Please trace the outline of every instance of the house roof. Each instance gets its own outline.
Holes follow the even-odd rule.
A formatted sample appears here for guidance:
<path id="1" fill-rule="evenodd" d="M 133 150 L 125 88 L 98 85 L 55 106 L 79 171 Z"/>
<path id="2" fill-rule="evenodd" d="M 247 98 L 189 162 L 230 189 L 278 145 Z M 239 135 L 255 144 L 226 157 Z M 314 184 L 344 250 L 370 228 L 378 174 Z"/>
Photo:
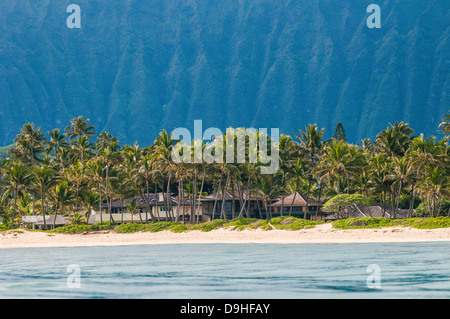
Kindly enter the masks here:
<path id="1" fill-rule="evenodd" d="M 166 205 L 165 197 L 167 199 L 167 194 L 159 193 L 158 196 L 152 192 L 151 194 L 147 194 L 147 198 L 148 198 L 150 202 L 150 206 L 162 206 Z M 146 206 L 145 202 L 140 195 L 123 199 L 123 203 L 130 203 L 134 200 L 136 200 L 137 205 L 142 208 Z M 111 202 L 111 208 L 119 208 L 123 207 L 121 200 L 116 200 Z M 170 195 L 170 205 L 174 206 L 178 205 L 178 200 Z M 185 197 L 184 201 L 179 200 L 181 205 L 190 205 L 190 200 Z M 108 206 L 105 201 L 102 205 L 102 208 L 107 208 Z"/>
<path id="2" fill-rule="evenodd" d="M 367 207 L 360 205 L 355 207 L 355 210 L 349 213 L 348 218 L 367 217 L 380 217 L 391 218 L 393 217 L 392 208 L 390 205 L 385 205 L 383 210 L 383 204 L 373 204 Z M 396 218 L 409 218 L 409 209 L 398 209 L 396 214 Z M 337 219 L 336 214 L 333 214 L 328 217 L 328 219 Z"/>
<path id="3" fill-rule="evenodd" d="M 222 200 L 222 196 L 224 196 L 224 200 L 233 200 L 233 198 L 238 201 L 240 196 L 238 190 L 225 190 L 224 193 L 221 191 L 202 197 L 201 201 L 215 201 L 217 197 L 218 202 Z M 258 195 L 257 191 L 253 190 L 251 192 L 246 190 L 241 192 L 244 200 L 249 200 L 247 199 L 251 198 L 251 200 L 262 200 L 262 198 Z"/>
<path id="4" fill-rule="evenodd" d="M 288 206 L 292 205 L 294 207 L 299 207 L 299 206 L 303 207 L 308 205 L 311 206 L 319 206 L 320 204 L 314 200 L 303 195 L 297 192 L 288 196 L 284 197 L 284 201 L 281 199 L 271 205 L 272 206 L 280 206 L 285 205 L 283 206 Z M 294 200 L 293 205 L 292 203 Z"/>

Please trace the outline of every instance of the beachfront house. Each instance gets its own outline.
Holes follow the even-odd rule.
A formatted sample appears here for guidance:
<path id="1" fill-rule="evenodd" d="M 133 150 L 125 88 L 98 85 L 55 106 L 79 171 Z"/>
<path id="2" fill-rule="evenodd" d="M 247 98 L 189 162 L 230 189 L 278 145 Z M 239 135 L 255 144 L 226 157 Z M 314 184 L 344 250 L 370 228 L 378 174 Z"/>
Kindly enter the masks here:
<path id="1" fill-rule="evenodd" d="M 272 216 L 275 217 L 283 215 L 284 216 L 290 216 L 307 219 L 308 220 L 321 221 L 325 220 L 328 213 L 320 211 L 322 205 L 314 200 L 303 195 L 297 192 L 288 196 L 281 198 L 277 201 L 271 204 L 272 210 Z"/>
<path id="2" fill-rule="evenodd" d="M 257 192 L 252 190 L 239 192 L 236 190 L 223 190 L 204 197 L 201 200 L 203 207 L 203 212 L 204 220 L 208 220 L 221 218 L 228 219 L 233 219 L 238 217 L 261 218 L 261 219 L 266 218 L 266 213 L 263 200 L 258 194 Z"/>
<path id="3" fill-rule="evenodd" d="M 102 214 L 98 213 L 92 216 L 97 222 L 110 220 L 110 216 L 108 212 L 108 205 L 110 206 L 112 218 L 115 223 L 144 222 L 148 222 L 151 221 L 151 211 L 156 221 L 167 221 L 176 219 L 177 221 L 190 220 L 192 206 L 190 201 L 186 199 L 182 201 L 178 201 L 175 197 L 162 193 L 156 194 L 152 193 L 146 195 L 145 200 L 140 195 L 136 196 L 114 201 L 108 204 L 105 201 L 102 206 Z M 201 216 L 201 202 L 199 210 Z M 147 206 L 146 200 L 148 200 L 148 204 Z M 129 210 L 133 207 L 133 211 Z M 151 210 L 147 210 L 149 206 Z"/>

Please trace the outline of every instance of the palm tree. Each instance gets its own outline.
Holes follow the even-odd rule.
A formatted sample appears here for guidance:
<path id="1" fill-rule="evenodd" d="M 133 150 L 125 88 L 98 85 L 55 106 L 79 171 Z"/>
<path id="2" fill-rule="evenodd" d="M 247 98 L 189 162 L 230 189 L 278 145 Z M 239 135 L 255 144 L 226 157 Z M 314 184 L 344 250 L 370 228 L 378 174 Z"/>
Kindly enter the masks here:
<path id="1" fill-rule="evenodd" d="M 432 207 L 430 207 L 431 217 L 434 217 L 436 212 L 436 199 L 442 196 L 450 196 L 450 181 L 449 176 L 444 170 L 437 166 L 435 168 L 427 167 L 427 172 L 424 176 L 424 178 L 417 183 L 417 192 L 428 200 L 429 204 L 430 198 L 432 203 Z M 431 204 L 428 205 L 431 206 Z"/>
<path id="2" fill-rule="evenodd" d="M 117 152 L 119 148 L 119 143 L 118 139 L 114 137 L 110 134 L 106 132 L 102 132 L 98 137 L 96 146 L 97 154 L 102 160 L 105 165 L 105 187 L 106 199 L 108 208 L 108 212 L 110 216 L 110 221 L 114 222 L 113 220 L 111 208 L 111 198 L 109 178 L 110 178 L 110 172 L 115 169 L 114 165 L 120 157 Z M 117 170 L 114 171 L 117 172 Z"/>
<path id="3" fill-rule="evenodd" d="M 23 161 L 32 165 L 35 165 L 38 160 L 40 155 L 44 152 L 43 146 L 46 139 L 40 128 L 35 128 L 33 123 L 26 123 L 21 129 L 19 133 L 14 140 L 16 147 L 10 151 L 14 158 L 17 158 Z"/>
<path id="4" fill-rule="evenodd" d="M 65 149 L 69 148 L 69 144 L 65 139 L 67 135 L 63 133 L 64 134 L 61 134 L 59 129 L 54 129 L 48 132 L 50 139 L 46 144 L 47 145 L 44 151 L 47 156 L 52 152 L 55 152 L 55 155 L 58 161 L 61 159 L 62 150 Z"/>
<path id="5" fill-rule="evenodd" d="M 67 219 L 71 222 L 72 225 L 81 225 L 86 223 L 85 217 L 84 217 L 82 213 L 76 212 L 71 216 L 70 215 Z"/>
<path id="6" fill-rule="evenodd" d="M 34 166 L 32 170 L 33 182 L 39 190 L 40 194 L 41 202 L 41 210 L 43 218 L 44 224 L 44 229 L 48 228 L 47 227 L 45 215 L 46 214 L 45 209 L 45 196 L 49 189 L 53 186 L 59 181 L 59 177 L 54 169 L 45 163 L 44 165 L 40 166 Z"/>
<path id="7" fill-rule="evenodd" d="M 83 116 L 78 116 L 80 117 L 75 118 L 70 121 L 71 122 L 71 126 L 66 127 L 64 131 L 68 132 L 69 140 L 71 141 L 75 139 L 77 139 L 83 136 L 87 136 L 88 141 L 90 137 L 95 136 L 95 126 L 90 126 L 89 123 L 89 119 L 85 120 L 84 121 Z"/>
<path id="8" fill-rule="evenodd" d="M 133 174 L 132 177 L 138 189 L 142 199 L 146 205 L 147 212 L 150 213 L 151 222 L 155 222 L 155 217 L 152 211 L 150 204 L 150 190 L 149 186 L 154 176 L 154 169 L 156 165 L 156 160 L 152 154 L 148 154 L 140 159 L 136 164 L 136 167 L 130 172 Z M 145 186 L 145 195 L 142 187 L 143 183 Z M 136 157 L 136 161 L 140 158 Z"/>
<path id="9" fill-rule="evenodd" d="M 395 157 L 400 157 L 404 155 L 408 147 L 410 141 L 410 137 L 414 132 L 413 128 L 410 128 L 408 124 L 401 122 L 395 122 L 395 124 L 389 126 L 386 130 L 382 131 L 376 136 L 376 140 L 382 151 L 390 156 Z"/>
<path id="10" fill-rule="evenodd" d="M 102 159 L 97 157 L 93 159 L 87 163 L 87 171 L 86 171 L 88 179 L 97 187 L 99 202 L 98 200 L 98 205 L 100 216 L 100 222 L 102 223 L 103 222 L 102 217 L 102 192 L 104 176 L 104 164 L 102 160 Z"/>
<path id="11" fill-rule="evenodd" d="M 137 203 L 136 199 L 134 199 L 130 202 L 126 202 L 125 205 L 127 208 L 127 209 L 131 216 L 131 223 L 133 223 L 134 222 L 133 217 L 135 213 L 139 210 L 139 207 Z"/>
<path id="12" fill-rule="evenodd" d="M 167 175 L 167 183 L 165 201 L 166 211 L 170 213 L 169 209 L 170 205 L 169 203 L 170 199 L 170 185 L 172 176 L 175 169 L 175 164 L 172 160 L 172 151 L 178 140 L 172 139 L 172 133 L 168 134 L 164 129 L 156 138 L 154 142 L 154 149 L 152 153 L 152 157 L 154 158 L 158 165 L 160 170 L 165 172 Z"/>
<path id="13" fill-rule="evenodd" d="M 281 184 L 279 178 L 275 178 L 270 175 L 261 175 L 256 184 L 257 191 L 263 200 L 266 212 L 266 219 L 272 218 L 272 209 L 271 205 L 272 201 L 276 199 L 280 196 L 281 192 Z"/>
<path id="14" fill-rule="evenodd" d="M 289 173 L 292 180 L 295 186 L 294 187 L 294 195 L 289 207 L 289 216 L 293 215 L 292 214 L 293 205 L 295 201 L 299 187 L 300 181 L 304 176 L 308 176 L 307 173 L 308 169 L 308 165 L 307 161 L 302 158 L 299 158 L 296 163 L 292 166 L 290 171 Z M 308 185 L 309 183 L 309 178 L 308 180 Z"/>
<path id="15" fill-rule="evenodd" d="M 94 211 L 96 206 L 98 202 L 98 194 L 94 193 L 89 190 L 83 190 L 81 194 L 81 202 L 83 206 L 86 211 L 85 214 L 86 218 L 86 222 L 89 223 L 89 220 L 93 211 Z"/>
<path id="16" fill-rule="evenodd" d="M 400 201 L 400 198 L 403 187 L 412 182 L 413 170 L 411 163 L 404 158 L 394 158 L 394 168 L 392 173 L 386 177 L 394 181 L 393 187 L 398 186 L 397 201 L 397 205 L 398 206 L 394 207 L 395 203 L 395 196 L 393 199 L 392 207 L 393 213 L 393 217 L 395 220 L 398 209 Z"/>
<path id="17" fill-rule="evenodd" d="M 67 181 L 63 181 L 63 182 L 55 185 L 52 190 L 49 194 L 49 198 L 52 205 L 55 209 L 55 216 L 54 221 L 53 228 L 55 228 L 56 222 L 56 217 L 58 213 L 64 211 L 64 209 L 72 203 L 75 197 L 75 195 L 70 188 Z"/>
<path id="18" fill-rule="evenodd" d="M 76 189 L 75 202 L 75 210 L 78 211 L 79 207 L 79 201 L 80 189 L 87 178 L 85 165 L 81 161 L 77 160 L 74 164 L 71 165 L 66 169 L 64 171 L 66 178 L 71 181 L 74 185 Z"/>
<path id="19" fill-rule="evenodd" d="M 17 206 L 17 199 L 20 191 L 24 190 L 29 184 L 31 180 L 31 176 L 30 175 L 27 167 L 21 162 L 9 162 L 6 167 L 4 171 L 3 180 L 6 186 L 6 190 L 10 190 L 13 194 L 14 198 L 14 203 L 12 219 L 11 228 L 12 230 L 14 227 L 14 220 L 16 212 Z"/>
<path id="20" fill-rule="evenodd" d="M 309 198 L 313 176 L 313 169 L 316 165 L 319 160 L 320 152 L 321 154 L 323 144 L 322 140 L 324 135 L 325 129 L 318 130 L 317 124 L 311 125 L 311 124 L 306 127 L 305 131 L 300 131 L 300 135 L 296 134 L 296 136 L 300 141 L 300 145 L 305 158 L 309 164 L 308 182 L 307 199 L 307 206 L 306 210 L 308 211 L 309 205 Z"/>
<path id="21" fill-rule="evenodd" d="M 322 181 L 326 180 L 330 182 L 337 175 L 337 193 L 340 194 L 341 190 L 341 178 L 346 177 L 347 179 L 347 193 L 349 193 L 349 181 L 350 175 L 354 175 L 361 171 L 364 165 L 364 155 L 356 146 L 348 144 L 342 140 L 333 140 L 330 144 L 325 147 L 323 156 L 321 158 L 314 171 L 316 176 L 320 176 L 319 180 Z"/>
<path id="22" fill-rule="evenodd" d="M 84 161 L 93 156 L 93 152 L 94 144 L 89 142 L 89 138 L 87 136 L 83 135 L 76 140 L 71 144 L 71 150 L 74 158 L 77 158 L 83 162 Z"/>
<path id="23" fill-rule="evenodd" d="M 450 133 L 450 113 L 447 113 L 447 114 L 443 116 L 443 122 L 440 123 L 439 127 L 445 135 Z"/>

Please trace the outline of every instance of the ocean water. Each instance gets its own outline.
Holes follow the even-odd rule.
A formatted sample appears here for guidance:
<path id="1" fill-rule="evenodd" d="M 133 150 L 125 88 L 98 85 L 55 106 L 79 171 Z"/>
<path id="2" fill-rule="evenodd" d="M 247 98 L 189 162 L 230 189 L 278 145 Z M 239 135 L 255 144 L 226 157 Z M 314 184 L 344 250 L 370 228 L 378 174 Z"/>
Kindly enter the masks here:
<path id="1" fill-rule="evenodd" d="M 287 245 L 265 244 L 178 244 L 93 247 L 0 249 L 0 298 L 143 298 L 186 299 L 244 298 L 249 299 L 268 298 L 272 299 L 313 298 L 450 298 L 450 242 L 425 242 L 419 243 L 328 244 L 297 244 Z"/>

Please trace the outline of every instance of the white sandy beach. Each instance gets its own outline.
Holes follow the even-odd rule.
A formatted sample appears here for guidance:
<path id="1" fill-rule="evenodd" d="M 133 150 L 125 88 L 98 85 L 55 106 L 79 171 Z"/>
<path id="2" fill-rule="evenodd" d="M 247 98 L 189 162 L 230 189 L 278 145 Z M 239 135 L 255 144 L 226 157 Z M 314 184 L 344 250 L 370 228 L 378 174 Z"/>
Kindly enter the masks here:
<path id="1" fill-rule="evenodd" d="M 339 230 L 332 228 L 332 224 L 323 224 L 313 228 L 296 231 L 276 230 L 265 231 L 260 229 L 239 231 L 226 229 L 218 229 L 210 232 L 192 231 L 181 233 L 174 233 L 169 231 L 155 232 L 141 232 L 129 234 L 120 234 L 112 232 L 95 232 L 85 235 L 77 234 L 73 235 L 44 233 L 35 231 L 11 232 L 3 232 L 0 236 L 0 248 L 50 247 L 102 246 L 125 245 L 168 244 L 197 243 L 259 243 L 282 244 L 309 243 L 364 243 L 387 242 L 412 242 L 435 241 L 450 241 L 450 228 L 430 229 L 417 229 L 405 227 L 395 227 L 376 229 Z"/>

